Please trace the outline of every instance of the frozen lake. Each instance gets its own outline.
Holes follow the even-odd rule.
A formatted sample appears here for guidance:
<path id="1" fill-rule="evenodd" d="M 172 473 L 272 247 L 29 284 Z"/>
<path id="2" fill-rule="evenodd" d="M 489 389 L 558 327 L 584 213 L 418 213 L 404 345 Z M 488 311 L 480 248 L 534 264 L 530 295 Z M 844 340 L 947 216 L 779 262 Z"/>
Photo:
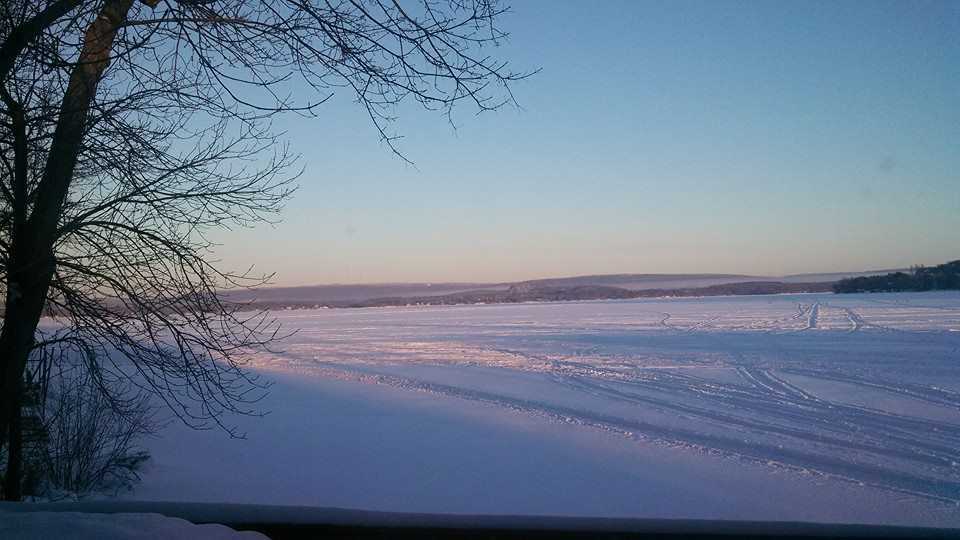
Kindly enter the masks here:
<path id="1" fill-rule="evenodd" d="M 277 313 L 285 327 L 301 329 L 273 354 L 256 357 L 253 366 L 278 382 L 265 406 L 275 413 L 262 419 L 244 419 L 250 439 L 238 442 L 173 426 L 151 446 L 155 461 L 133 498 L 171 499 L 349 506 L 386 510 L 771 519 L 960 525 L 960 293 L 727 297 L 567 303 L 294 311 Z M 194 464 L 170 457 L 186 444 L 196 449 Z M 231 468 L 260 469 L 237 477 Z"/>

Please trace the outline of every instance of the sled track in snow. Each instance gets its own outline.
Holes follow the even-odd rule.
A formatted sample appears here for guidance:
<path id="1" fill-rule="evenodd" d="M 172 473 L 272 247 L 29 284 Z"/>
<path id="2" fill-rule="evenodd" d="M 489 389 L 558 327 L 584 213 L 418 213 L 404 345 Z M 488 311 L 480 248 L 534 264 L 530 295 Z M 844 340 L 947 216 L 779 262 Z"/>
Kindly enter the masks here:
<path id="1" fill-rule="evenodd" d="M 335 376 L 495 405 L 513 410 L 687 448 L 697 448 L 797 471 L 813 471 L 900 492 L 960 505 L 960 334 L 943 331 L 937 317 L 949 319 L 956 310 L 947 303 L 943 309 L 918 312 L 916 302 L 869 304 L 858 297 L 820 296 L 713 301 L 593 303 L 582 306 L 492 308 L 474 313 L 509 314 L 513 308 L 524 312 L 522 323 L 498 320 L 457 325 L 443 318 L 399 327 L 384 341 L 371 343 L 368 331 L 333 329 L 327 353 L 322 339 L 302 348 L 308 359 L 299 362 Z M 589 311 L 589 318 L 536 320 L 549 309 Z M 364 326 L 388 327 L 363 320 Z M 457 377 L 449 377 L 452 366 L 457 366 Z M 920 324 L 929 319 L 933 332 Z"/>
<path id="2" fill-rule="evenodd" d="M 809 311 L 809 316 L 808 316 L 806 329 L 809 330 L 818 328 L 817 327 L 820 307 L 820 303 L 814 303 L 811 307 Z"/>
<path id="3" fill-rule="evenodd" d="M 960 480 L 949 480 L 926 474 L 911 474 L 892 468 L 862 460 L 845 458 L 841 453 L 802 449 L 741 438 L 734 435 L 704 432 L 645 421 L 537 400 L 389 375 L 370 373 L 343 366 L 339 368 L 344 376 L 366 382 L 431 393 L 495 405 L 523 413 L 545 416 L 557 421 L 587 426 L 682 446 L 701 448 L 770 465 L 775 464 L 792 469 L 812 471 L 899 492 L 951 503 L 960 503 Z M 583 380 L 567 379 L 568 384 L 605 395 L 616 395 L 628 400 L 711 417 L 729 425 L 731 419 L 701 410 L 686 409 L 657 400 L 633 397 Z M 858 452 L 874 452 L 908 458 L 914 454 L 906 452 L 885 450 L 881 447 L 855 443 L 845 443 L 835 438 L 817 436 L 812 442 L 837 445 L 846 450 Z M 747 427 L 776 431 L 787 436 L 804 436 L 800 432 L 747 422 L 740 422 Z M 923 460 L 928 465 L 943 464 L 940 460 Z"/>

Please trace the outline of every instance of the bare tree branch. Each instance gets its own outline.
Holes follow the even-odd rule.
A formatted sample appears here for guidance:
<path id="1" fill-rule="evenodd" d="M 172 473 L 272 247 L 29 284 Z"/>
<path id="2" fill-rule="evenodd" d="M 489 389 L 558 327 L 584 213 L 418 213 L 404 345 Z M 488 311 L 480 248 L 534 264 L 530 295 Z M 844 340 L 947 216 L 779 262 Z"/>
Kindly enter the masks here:
<path id="1" fill-rule="evenodd" d="M 224 423 L 224 412 L 252 413 L 265 387 L 243 368 L 250 357 L 282 334 L 269 315 L 224 302 L 222 290 L 264 284 L 271 276 L 219 269 L 206 234 L 215 229 L 250 226 L 276 218 L 302 170 L 270 120 L 281 113 L 315 116 L 334 93 L 345 92 L 364 110 L 381 140 L 403 160 L 392 125 L 398 106 L 409 100 L 447 115 L 461 102 L 482 113 L 515 102 L 509 85 L 530 73 L 516 73 L 489 52 L 508 36 L 496 24 L 508 9 L 494 0 L 18 0 L 0 4 L 0 279 L 5 298 L 0 347 L 0 443 L 15 439 L 21 385 L 30 358 L 42 358 L 50 347 L 82 354 L 95 377 L 122 380 L 160 398 L 190 426 L 232 428 Z M 52 316 L 57 324 L 37 330 L 43 313 Z M 15 498 L 17 486 L 8 483 L 4 496 Z"/>

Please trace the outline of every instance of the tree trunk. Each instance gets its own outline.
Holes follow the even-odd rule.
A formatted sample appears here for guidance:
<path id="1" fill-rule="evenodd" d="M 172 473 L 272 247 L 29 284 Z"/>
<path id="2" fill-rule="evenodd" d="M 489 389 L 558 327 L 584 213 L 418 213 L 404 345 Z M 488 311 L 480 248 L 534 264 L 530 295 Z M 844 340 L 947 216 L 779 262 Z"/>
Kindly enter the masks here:
<path id="1" fill-rule="evenodd" d="M 87 124 L 89 109 L 109 61 L 118 26 L 125 22 L 134 0 L 107 0 L 96 18 L 86 30 L 81 54 L 73 68 L 62 104 L 43 175 L 36 191 L 36 200 L 33 211 L 23 228 L 14 232 L 8 268 L 7 295 L 2 332 L 0 336 L 0 360 L 3 364 L 0 374 L 0 437 L 9 438 L 7 471 L 4 481 L 4 499 L 19 500 L 20 492 L 21 434 L 16 427 L 21 413 L 23 375 L 55 268 L 53 249 L 57 236 L 57 230 Z"/>
<path id="2" fill-rule="evenodd" d="M 4 364 L 0 378 L 0 432 L 8 438 L 7 469 L 4 479 L 4 500 L 20 500 L 19 486 L 22 443 L 19 439 L 19 419 L 21 415 L 23 378 L 25 366 L 34 342 L 34 334 L 41 315 L 53 270 L 53 256 L 28 258 L 35 264 L 22 264 L 24 258 L 16 255 L 18 250 L 14 249 L 14 255 L 11 259 L 11 271 L 8 276 L 6 305 L 3 329 L 0 335 L 0 351 Z"/>
<path id="3" fill-rule="evenodd" d="M 22 411 L 17 410 L 13 415 L 9 424 L 9 438 L 8 461 L 4 479 L 3 491 L 4 495 L 4 500 L 11 501 L 19 501 L 22 496 L 21 484 L 23 465 L 23 460 L 22 447 L 23 443 L 22 432 Z M 22 393 L 22 384 L 20 390 Z"/>

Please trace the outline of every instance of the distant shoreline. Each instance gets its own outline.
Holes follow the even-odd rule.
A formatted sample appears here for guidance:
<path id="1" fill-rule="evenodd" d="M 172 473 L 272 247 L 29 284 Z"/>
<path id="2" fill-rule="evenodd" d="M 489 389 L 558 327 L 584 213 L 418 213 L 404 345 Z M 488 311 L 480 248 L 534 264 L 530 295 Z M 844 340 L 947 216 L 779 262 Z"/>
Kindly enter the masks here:
<path id="1" fill-rule="evenodd" d="M 919 292 L 939 290 L 960 290 L 960 260 L 956 260 L 932 267 L 917 266 L 912 268 L 907 272 L 902 271 L 873 276 L 864 276 L 847 278 L 837 281 L 833 288 L 834 292 L 839 293 L 899 292 Z"/>
<path id="2" fill-rule="evenodd" d="M 352 301 L 260 301 L 238 302 L 237 305 L 245 308 L 267 310 L 328 309 L 349 309 L 353 308 L 485 305 L 603 300 L 620 300 L 646 298 L 679 298 L 725 296 L 746 296 L 832 292 L 835 282 L 790 283 L 765 281 L 748 281 L 701 287 L 667 288 L 633 290 L 620 287 L 602 286 L 573 286 L 565 287 L 535 286 L 512 286 L 505 290 L 477 290 L 446 294 L 403 297 L 384 297 Z"/>

